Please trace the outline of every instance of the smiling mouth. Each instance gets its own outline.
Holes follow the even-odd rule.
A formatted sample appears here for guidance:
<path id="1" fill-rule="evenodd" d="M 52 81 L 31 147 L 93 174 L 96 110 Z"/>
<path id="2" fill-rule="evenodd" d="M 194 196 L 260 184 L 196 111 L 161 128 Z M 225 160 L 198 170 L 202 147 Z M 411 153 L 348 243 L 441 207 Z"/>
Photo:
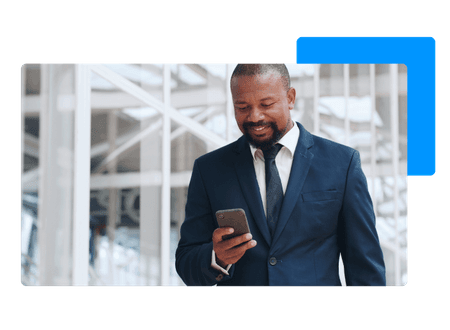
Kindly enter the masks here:
<path id="1" fill-rule="evenodd" d="M 251 132 L 257 136 L 265 135 L 270 127 L 270 125 L 265 125 L 263 126 L 257 126 L 249 127 L 249 131 Z"/>
<path id="2" fill-rule="evenodd" d="M 261 121 L 259 122 L 252 122 L 254 123 L 248 122 L 243 124 L 243 128 L 246 133 L 250 138 L 250 134 L 253 138 L 259 139 L 267 137 L 267 136 L 272 134 L 272 131 L 276 133 L 276 127 L 274 123 L 265 121 Z"/>

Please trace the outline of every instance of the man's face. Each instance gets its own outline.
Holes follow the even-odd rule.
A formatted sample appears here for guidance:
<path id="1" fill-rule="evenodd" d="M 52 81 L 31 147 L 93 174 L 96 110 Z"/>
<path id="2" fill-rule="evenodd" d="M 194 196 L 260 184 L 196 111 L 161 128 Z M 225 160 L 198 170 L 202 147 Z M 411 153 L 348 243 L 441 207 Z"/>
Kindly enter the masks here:
<path id="1" fill-rule="evenodd" d="M 269 73 L 264 75 L 244 76 L 237 76 L 232 79 L 231 84 L 231 91 L 233 99 L 235 112 L 235 118 L 240 129 L 250 143 L 257 148 L 266 149 L 274 145 L 289 130 L 294 126 L 290 116 L 290 112 L 294 107 L 296 93 L 294 88 L 290 88 L 288 91 L 284 88 L 281 77 L 276 73 Z"/>

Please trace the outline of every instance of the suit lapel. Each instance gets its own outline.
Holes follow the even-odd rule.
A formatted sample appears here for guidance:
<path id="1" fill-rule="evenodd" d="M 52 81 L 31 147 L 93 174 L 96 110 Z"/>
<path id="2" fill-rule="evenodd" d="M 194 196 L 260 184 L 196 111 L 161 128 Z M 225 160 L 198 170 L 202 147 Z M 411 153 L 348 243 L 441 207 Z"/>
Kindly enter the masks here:
<path id="1" fill-rule="evenodd" d="M 300 135 L 294 155 L 294 157 L 288 184 L 277 224 L 272 241 L 274 246 L 285 226 L 289 218 L 298 199 L 306 178 L 314 155 L 308 150 L 313 144 L 312 135 L 304 129 L 302 125 L 297 123 L 300 130 Z"/>
<path id="2" fill-rule="evenodd" d="M 254 220 L 261 232 L 264 238 L 269 245 L 270 246 L 272 239 L 269 230 L 264 211 L 259 188 L 257 181 L 251 152 L 247 141 L 243 135 L 237 142 L 235 150 L 237 154 L 236 160 L 234 163 L 239 183 L 241 187 L 244 197 L 251 212 Z"/>

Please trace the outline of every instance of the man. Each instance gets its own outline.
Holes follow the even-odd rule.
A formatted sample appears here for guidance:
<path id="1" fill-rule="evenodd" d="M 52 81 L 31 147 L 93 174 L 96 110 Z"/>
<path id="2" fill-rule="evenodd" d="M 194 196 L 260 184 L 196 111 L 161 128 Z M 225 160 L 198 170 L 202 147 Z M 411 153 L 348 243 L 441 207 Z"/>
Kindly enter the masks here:
<path id="1" fill-rule="evenodd" d="M 347 285 L 385 285 L 385 271 L 382 253 L 375 227 L 375 219 L 365 177 L 361 169 L 359 153 L 353 149 L 310 134 L 298 123 L 292 123 L 290 112 L 294 107 L 296 92 L 290 85 L 289 73 L 284 65 L 237 65 L 231 77 L 231 88 L 237 124 L 244 135 L 233 143 L 200 157 L 195 161 L 187 198 L 186 217 L 181 229 L 181 237 L 176 253 L 176 270 L 186 285 L 341 285 L 338 270 L 339 254 L 343 260 Z M 232 233 L 232 228 L 219 228 L 214 214 L 217 210 L 242 208 L 246 213 L 251 233 L 224 240 L 223 236 Z"/>

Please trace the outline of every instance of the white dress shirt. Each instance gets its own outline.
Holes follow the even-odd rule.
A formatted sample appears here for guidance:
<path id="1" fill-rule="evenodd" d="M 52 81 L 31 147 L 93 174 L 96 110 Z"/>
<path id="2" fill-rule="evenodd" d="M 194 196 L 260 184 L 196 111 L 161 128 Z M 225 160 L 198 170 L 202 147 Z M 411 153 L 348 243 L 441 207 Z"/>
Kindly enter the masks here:
<path id="1" fill-rule="evenodd" d="M 294 154 L 300 134 L 300 130 L 294 121 L 294 126 L 277 142 L 283 146 L 276 156 L 275 161 L 280 177 L 284 194 L 285 194 L 291 170 Z M 265 165 L 264 156 L 262 150 L 258 149 L 251 145 L 250 146 L 251 152 L 252 154 L 256 177 L 258 183 L 265 214 L 266 214 L 266 193 L 265 170 Z M 212 259 L 211 266 L 216 269 L 221 271 L 227 275 L 229 275 L 228 271 L 232 265 L 228 265 L 226 269 L 223 268 L 216 263 L 215 253 L 213 249 L 212 254 Z"/>
<path id="2" fill-rule="evenodd" d="M 289 178 L 293 160 L 294 153 L 296 148 L 300 133 L 298 126 L 296 124 L 277 142 L 283 146 L 277 155 L 275 161 L 280 177 L 284 194 L 285 194 Z M 265 162 L 262 150 L 256 148 L 250 145 L 251 152 L 253 156 L 254 165 L 256 176 L 260 191 L 265 214 L 267 212 L 266 207 L 266 193 L 265 170 Z"/>

